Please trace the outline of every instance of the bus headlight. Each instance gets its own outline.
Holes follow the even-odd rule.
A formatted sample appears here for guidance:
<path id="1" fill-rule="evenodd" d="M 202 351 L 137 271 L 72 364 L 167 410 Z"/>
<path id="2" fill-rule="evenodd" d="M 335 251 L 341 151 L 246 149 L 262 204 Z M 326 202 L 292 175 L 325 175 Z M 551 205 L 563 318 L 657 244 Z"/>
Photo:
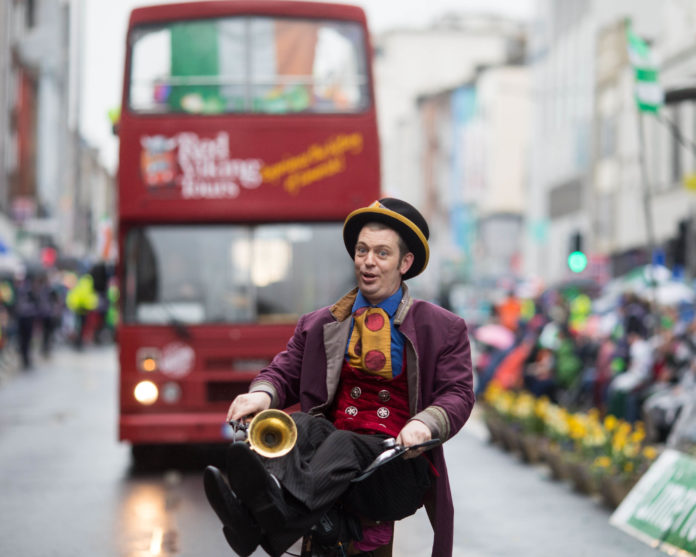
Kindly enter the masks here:
<path id="1" fill-rule="evenodd" d="M 136 386 L 134 390 L 134 398 L 140 403 L 144 405 L 150 405 L 157 401 L 159 393 L 157 386 L 152 381 L 141 381 Z"/>

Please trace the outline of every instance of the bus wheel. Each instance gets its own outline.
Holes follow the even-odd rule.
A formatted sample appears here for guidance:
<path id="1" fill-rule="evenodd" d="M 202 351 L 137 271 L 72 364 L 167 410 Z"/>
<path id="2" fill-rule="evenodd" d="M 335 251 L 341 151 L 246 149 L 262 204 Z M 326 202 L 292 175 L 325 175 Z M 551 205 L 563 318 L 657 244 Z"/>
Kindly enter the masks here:
<path id="1" fill-rule="evenodd" d="M 164 467 L 167 463 L 167 447 L 164 445 L 150 444 L 137 444 L 131 446 L 132 467 L 137 470 L 148 469 L 155 469 Z"/>

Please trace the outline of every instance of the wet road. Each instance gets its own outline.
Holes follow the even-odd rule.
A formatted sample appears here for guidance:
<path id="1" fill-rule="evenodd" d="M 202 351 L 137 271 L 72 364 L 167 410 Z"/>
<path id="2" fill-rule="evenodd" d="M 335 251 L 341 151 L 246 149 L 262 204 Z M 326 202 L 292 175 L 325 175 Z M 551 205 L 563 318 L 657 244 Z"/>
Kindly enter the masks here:
<path id="1" fill-rule="evenodd" d="M 132 469 L 129 446 L 117 442 L 117 386 L 116 351 L 112 346 L 76 353 L 64 347 L 49 361 L 38 361 L 35 370 L 18 374 L 0 384 L 0 556 L 45 557 L 135 557 L 180 556 L 192 557 L 233 555 L 223 538 L 217 519 L 208 506 L 202 490 L 201 473 L 204 463 L 219 458 L 219 453 L 169 455 L 166 465 L 146 472 Z M 661 554 L 609 525 L 610 512 L 593 499 L 575 494 L 569 486 L 551 481 L 543 466 L 530 467 L 487 443 L 485 430 L 475 416 L 460 435 L 446 444 L 456 510 L 455 557 L 558 557 L 610 556 L 615 557 L 647 557 Z M 423 511 L 397 525 L 394 556 L 428 556 L 433 534 Z"/>
<path id="2" fill-rule="evenodd" d="M 209 512 L 201 486 L 200 468 L 181 460 L 172 462 L 172 468 L 137 473 L 131 466 L 129 446 L 117 442 L 117 388 L 116 353 L 113 347 L 88 349 L 78 354 L 66 349 L 60 351 L 48 362 L 37 361 L 36 369 L 16 375 L 0 389 L 0 555 L 33 557 L 58 556 L 142 557 L 160 555 L 225 555 L 230 553 L 219 531 L 215 516 Z"/>

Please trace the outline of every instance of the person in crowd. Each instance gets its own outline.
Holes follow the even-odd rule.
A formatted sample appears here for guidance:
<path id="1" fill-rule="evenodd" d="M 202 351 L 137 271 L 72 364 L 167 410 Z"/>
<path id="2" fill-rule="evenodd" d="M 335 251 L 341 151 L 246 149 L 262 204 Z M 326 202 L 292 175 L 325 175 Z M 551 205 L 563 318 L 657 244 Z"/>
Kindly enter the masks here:
<path id="1" fill-rule="evenodd" d="M 19 280 L 17 289 L 15 309 L 15 314 L 17 322 L 17 332 L 20 356 L 23 369 L 27 370 L 32 367 L 32 359 L 31 348 L 35 322 L 39 315 L 39 299 L 38 286 L 37 282 L 34 278 L 26 276 Z"/>
<path id="2" fill-rule="evenodd" d="M 655 327 L 654 319 L 649 302 L 640 296 L 634 293 L 626 294 L 622 303 L 624 311 L 624 325 L 627 332 L 630 330 L 641 329 L 643 336 L 646 337 L 652 332 Z"/>
<path id="3" fill-rule="evenodd" d="M 50 356 L 52 350 L 54 333 L 60 322 L 63 310 L 63 304 L 58 292 L 51 283 L 48 276 L 44 276 L 40 278 L 38 297 L 39 295 L 39 317 L 41 332 L 41 353 L 46 359 Z"/>
<path id="4" fill-rule="evenodd" d="M 4 350 L 6 346 L 10 343 L 16 333 L 14 316 L 15 312 L 15 303 L 16 302 L 14 281 L 5 279 L 0 281 L 0 349 Z"/>
<path id="5" fill-rule="evenodd" d="M 229 544 L 240 555 L 250 555 L 259 544 L 271 555 L 280 555 L 336 505 L 363 520 L 362 537 L 353 541 L 353 551 L 365 553 L 391 542 L 394 521 L 412 514 L 424 503 L 434 529 L 433 556 L 444 557 L 452 555 L 454 510 L 442 446 L 423 451 L 422 443 L 438 440 L 441 444 L 456 434 L 468 419 L 474 403 L 472 368 L 467 326 L 463 319 L 433 304 L 412 298 L 405 281 L 425 271 L 429 254 L 427 222 L 413 206 L 395 198 L 385 198 L 349 214 L 344 223 L 344 243 L 353 262 L 358 285 L 335 304 L 301 317 L 288 346 L 252 382 L 249 393 L 237 396 L 230 406 L 227 419 L 238 421 L 269 408 L 284 408 L 299 403 L 301 411 L 291 414 L 299 432 L 296 446 L 280 458 L 265 458 L 252 451 L 245 443 L 232 443 L 228 449 L 226 474 L 214 467 L 206 468 L 204 482 L 207 498 L 223 524 L 223 532 Z M 351 482 L 383 452 L 385 439 L 391 437 L 401 446 L 416 448 L 380 467 L 364 481 Z"/>
<path id="6" fill-rule="evenodd" d="M 79 277 L 76 284 L 66 295 L 66 303 L 69 309 L 74 313 L 76 322 L 74 344 L 79 351 L 84 346 L 86 327 L 85 327 L 88 314 L 98 308 L 99 299 L 97 294 L 94 289 L 93 280 L 92 276 L 87 273 Z"/>
<path id="7" fill-rule="evenodd" d="M 509 290 L 505 298 L 496 308 L 498 317 L 500 324 L 513 331 L 517 331 L 522 310 L 521 302 L 513 290 Z"/>
<path id="8" fill-rule="evenodd" d="M 492 349 L 488 358 L 484 359 L 477 377 L 478 380 L 475 389 L 475 396 L 481 396 L 495 376 L 504 360 L 518 347 L 522 340 L 524 335 L 520 335 L 509 348 Z"/>
<path id="9" fill-rule="evenodd" d="M 680 331 L 668 330 L 663 333 L 663 342 L 656 352 L 664 359 L 669 359 L 669 364 L 662 366 L 656 380 L 643 404 L 642 410 L 648 436 L 654 442 L 665 442 L 683 408 L 692 400 L 696 399 L 696 318 L 694 320 Z"/>
<path id="10" fill-rule="evenodd" d="M 583 363 L 579 357 L 575 337 L 566 324 L 563 324 L 558 330 L 556 354 L 556 373 L 558 386 L 563 390 L 567 391 L 574 387 L 576 383 L 579 379 L 583 370 L 582 367 Z"/>
<path id="11" fill-rule="evenodd" d="M 607 390 L 613 376 L 612 364 L 616 353 L 616 345 L 614 337 L 610 331 L 600 337 L 595 365 L 595 370 L 594 381 L 592 387 L 592 395 L 593 405 L 600 410 L 602 414 L 606 413 L 606 408 Z"/>
<path id="12" fill-rule="evenodd" d="M 116 339 L 116 333 L 119 320 L 119 310 L 118 308 L 120 293 L 117 282 L 115 277 L 111 277 L 107 291 L 108 308 L 105 317 L 105 324 L 110 336 L 111 341 Z"/>
<path id="13" fill-rule="evenodd" d="M 636 422 L 640 417 L 640 403 L 645 389 L 652 381 L 653 352 L 650 344 L 645 337 L 645 330 L 638 327 L 628 329 L 627 336 L 629 351 L 628 368 L 614 377 L 609 384 L 607 396 L 608 412 L 618 417 L 623 418 L 630 422 Z"/>
<path id="14" fill-rule="evenodd" d="M 588 408 L 592 406 L 594 402 L 594 394 L 598 374 L 597 367 L 600 344 L 601 344 L 598 332 L 589 330 L 587 326 L 577 332 L 576 349 L 576 353 L 580 362 L 580 366 L 579 381 L 575 382 L 575 392 L 572 398 L 573 406 L 580 408 Z"/>
<path id="15" fill-rule="evenodd" d="M 546 396 L 552 401 L 557 402 L 557 384 L 554 373 L 555 367 L 555 360 L 554 351 L 538 342 L 537 342 L 529 357 L 525 367 L 523 376 L 524 388 L 536 397 Z"/>

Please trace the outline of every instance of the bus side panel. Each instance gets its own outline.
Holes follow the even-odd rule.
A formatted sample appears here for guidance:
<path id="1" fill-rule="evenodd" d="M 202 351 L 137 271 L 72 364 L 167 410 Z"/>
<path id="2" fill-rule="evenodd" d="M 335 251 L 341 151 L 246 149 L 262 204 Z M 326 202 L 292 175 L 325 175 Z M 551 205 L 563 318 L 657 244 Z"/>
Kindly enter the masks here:
<path id="1" fill-rule="evenodd" d="M 293 123 L 291 118 L 274 121 L 264 117 L 256 125 L 243 119 L 233 122 L 224 117 L 195 121 L 170 118 L 166 126 L 153 124 L 146 119 L 133 121 L 129 131 L 130 140 L 121 142 L 121 160 L 141 163 L 124 165 L 120 168 L 122 189 L 120 208 L 122 218 L 156 220 L 269 220 L 342 219 L 350 210 L 369 204 L 377 198 L 379 189 L 379 148 L 376 131 L 363 116 L 337 118 L 315 121 L 310 118 Z M 165 152 L 155 152 L 154 144 L 161 148 L 162 144 L 167 146 Z"/>

